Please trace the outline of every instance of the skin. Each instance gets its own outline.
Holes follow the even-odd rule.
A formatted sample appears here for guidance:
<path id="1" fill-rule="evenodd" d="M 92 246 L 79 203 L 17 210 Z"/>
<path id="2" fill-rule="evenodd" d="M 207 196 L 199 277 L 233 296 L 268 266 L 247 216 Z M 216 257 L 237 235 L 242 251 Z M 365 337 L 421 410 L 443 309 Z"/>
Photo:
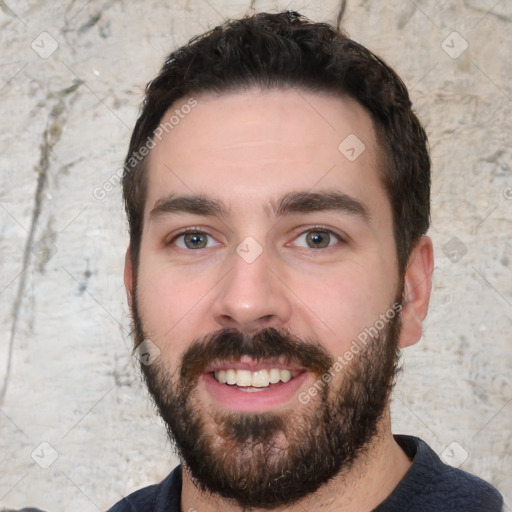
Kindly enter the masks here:
<path id="1" fill-rule="evenodd" d="M 223 328 L 235 328 L 251 334 L 265 327 L 287 328 L 303 339 L 316 339 L 335 358 L 346 352 L 359 333 L 373 324 L 391 306 L 400 286 L 390 204 L 378 175 L 379 149 L 370 115 L 355 101 L 324 94 L 287 90 L 253 90 L 237 93 L 195 96 L 199 104 L 151 150 L 148 163 L 148 184 L 137 284 L 138 305 L 148 336 L 159 348 L 169 371 L 176 372 L 182 354 L 192 340 Z M 411 463 L 393 439 L 387 410 L 365 458 L 358 461 L 344 478 L 336 478 L 320 488 L 310 504 L 308 499 L 282 510 L 314 509 L 353 511 L 371 510 L 391 493 Z M 400 342 L 402 348 L 418 341 L 429 301 L 433 264 L 432 243 L 428 237 L 422 237 L 412 252 L 405 277 L 405 295 Z M 309 211 L 276 216 L 270 205 L 292 192 L 342 192 L 365 206 L 368 216 L 345 211 Z M 150 213 L 170 195 L 204 195 L 225 204 L 226 216 L 186 213 Z M 205 511 L 240 509 L 216 496 L 206 497 L 195 487 L 185 468 L 181 508 Z M 187 226 L 210 235 L 207 248 L 187 249 L 178 233 Z M 301 410 L 298 393 L 306 390 L 315 382 L 315 375 L 307 375 L 299 391 L 270 407 L 275 411 Z M 337 148 L 349 134 L 355 134 L 367 147 L 352 163 Z M 231 407 L 215 399 L 203 381 L 198 382 L 197 395 L 206 413 Z M 320 229 L 334 232 L 329 246 L 322 249 L 308 247 L 303 233 Z M 250 235 L 264 250 L 252 263 L 247 263 L 235 250 Z M 131 303 L 134 287 L 133 267 L 127 250 L 124 282 Z"/>

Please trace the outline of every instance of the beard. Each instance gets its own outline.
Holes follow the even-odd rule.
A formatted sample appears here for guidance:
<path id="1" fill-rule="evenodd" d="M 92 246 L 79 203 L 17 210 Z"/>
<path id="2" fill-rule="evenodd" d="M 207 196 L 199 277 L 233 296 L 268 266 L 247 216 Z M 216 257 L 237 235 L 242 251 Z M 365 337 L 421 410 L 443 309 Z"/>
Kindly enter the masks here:
<path id="1" fill-rule="evenodd" d="M 214 494 L 236 502 L 242 509 L 259 508 L 269 509 L 295 503 L 314 492 L 335 476 L 349 472 L 355 461 L 362 456 L 378 433 L 378 425 L 387 407 L 397 368 L 400 318 L 398 314 L 353 357 L 352 361 L 340 370 L 337 384 L 321 377 L 332 372 L 334 360 L 316 340 L 301 340 L 285 330 L 272 328 L 262 330 L 251 336 L 232 329 L 221 330 L 203 338 L 192 341 L 183 355 L 177 371 L 171 373 L 162 357 L 149 364 L 140 365 L 149 391 L 167 427 L 168 433 L 187 472 L 201 492 Z M 279 412 L 241 413 L 220 411 L 200 401 L 197 395 L 197 384 L 206 367 L 215 361 L 238 360 L 247 355 L 255 360 L 278 360 L 299 365 L 318 376 L 318 395 L 307 403 Z M 135 346 L 147 339 L 136 302 L 133 308 Z"/>

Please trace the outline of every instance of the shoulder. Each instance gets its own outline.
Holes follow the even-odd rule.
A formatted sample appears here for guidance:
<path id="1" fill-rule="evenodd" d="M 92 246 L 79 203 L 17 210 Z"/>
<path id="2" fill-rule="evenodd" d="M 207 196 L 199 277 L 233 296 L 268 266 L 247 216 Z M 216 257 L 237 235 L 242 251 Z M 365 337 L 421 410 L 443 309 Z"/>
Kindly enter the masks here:
<path id="1" fill-rule="evenodd" d="M 407 473 L 388 499 L 375 510 L 379 512 L 402 510 L 414 510 L 420 512 L 441 512 L 445 510 L 452 512 L 501 512 L 503 505 L 503 499 L 501 495 L 492 485 L 477 477 L 461 470 L 445 464 L 439 457 L 425 442 L 418 438 L 410 436 L 394 436 L 397 442 L 411 459 L 412 464 Z"/>
<path id="2" fill-rule="evenodd" d="M 108 510 L 108 512 L 180 512 L 181 490 L 182 479 L 181 474 L 181 466 L 177 466 L 161 483 L 146 487 L 135 492 L 124 498 Z"/>

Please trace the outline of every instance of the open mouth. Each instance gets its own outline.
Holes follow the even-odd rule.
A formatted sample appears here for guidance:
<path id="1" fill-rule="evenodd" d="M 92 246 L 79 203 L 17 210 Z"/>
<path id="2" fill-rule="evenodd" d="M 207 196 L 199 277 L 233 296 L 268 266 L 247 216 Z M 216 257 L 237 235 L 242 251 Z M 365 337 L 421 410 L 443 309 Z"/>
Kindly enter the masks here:
<path id="1" fill-rule="evenodd" d="M 214 401 L 226 410 L 241 412 L 261 412 L 274 410 L 281 407 L 287 407 L 297 396 L 299 392 L 314 376 L 311 371 L 296 363 L 283 360 L 256 360 L 244 356 L 238 360 L 217 361 L 204 369 L 202 376 L 202 381 L 205 390 Z"/>
<path id="2" fill-rule="evenodd" d="M 252 392 L 264 391 L 288 382 L 298 376 L 302 371 L 277 368 L 268 368 L 260 369 L 256 371 L 252 371 L 244 369 L 232 369 L 218 370 L 211 373 L 215 380 L 220 383 L 235 387 L 241 391 Z"/>

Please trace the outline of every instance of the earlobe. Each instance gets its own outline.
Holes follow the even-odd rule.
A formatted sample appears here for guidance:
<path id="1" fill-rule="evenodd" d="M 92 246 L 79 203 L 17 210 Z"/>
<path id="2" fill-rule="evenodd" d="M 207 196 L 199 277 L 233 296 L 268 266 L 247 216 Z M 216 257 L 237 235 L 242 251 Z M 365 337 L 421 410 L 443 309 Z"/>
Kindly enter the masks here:
<path id="1" fill-rule="evenodd" d="M 132 302 L 133 292 L 133 266 L 131 256 L 130 246 L 128 246 L 125 256 L 124 277 L 124 281 L 127 299 L 131 310 L 133 301 Z"/>
<path id="2" fill-rule="evenodd" d="M 421 338 L 422 332 L 422 323 L 427 313 L 431 290 L 433 266 L 433 248 L 431 239 L 427 236 L 422 236 L 411 253 L 408 264 L 405 276 L 402 316 L 402 324 L 399 347 L 402 348 L 415 344 Z"/>

